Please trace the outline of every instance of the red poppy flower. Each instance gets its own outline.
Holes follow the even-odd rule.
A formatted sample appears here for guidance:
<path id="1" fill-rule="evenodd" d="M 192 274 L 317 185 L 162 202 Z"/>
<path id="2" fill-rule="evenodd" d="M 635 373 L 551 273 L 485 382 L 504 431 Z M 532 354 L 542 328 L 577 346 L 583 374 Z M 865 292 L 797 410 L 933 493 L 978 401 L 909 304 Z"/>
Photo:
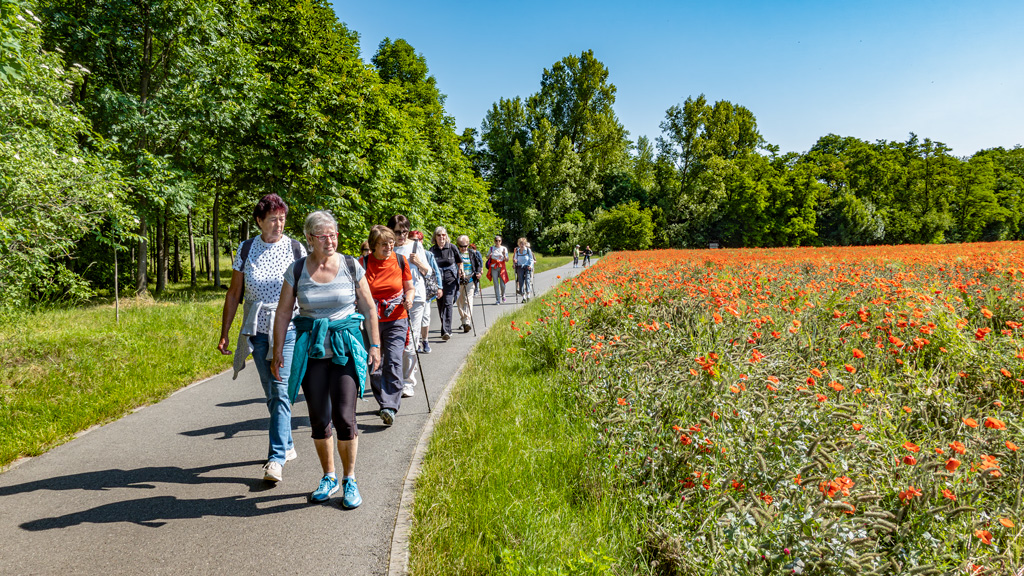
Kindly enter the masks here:
<path id="1" fill-rule="evenodd" d="M 980 539 L 983 544 L 990 545 L 992 544 L 992 535 L 989 531 L 983 530 L 975 530 L 974 535 L 975 536 Z"/>
<path id="2" fill-rule="evenodd" d="M 963 423 L 968 426 L 974 428 L 976 428 L 978 425 L 977 421 L 971 418 L 970 418 L 964 417 L 966 418 L 962 418 Z"/>

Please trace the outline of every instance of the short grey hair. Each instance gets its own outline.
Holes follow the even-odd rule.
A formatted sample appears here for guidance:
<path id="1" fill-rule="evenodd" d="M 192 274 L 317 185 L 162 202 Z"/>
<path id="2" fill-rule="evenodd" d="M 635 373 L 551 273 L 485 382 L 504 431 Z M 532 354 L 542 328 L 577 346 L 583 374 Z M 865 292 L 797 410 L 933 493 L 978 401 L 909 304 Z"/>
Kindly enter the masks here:
<path id="1" fill-rule="evenodd" d="M 465 235 L 461 235 L 457 238 L 457 242 L 460 243 L 464 240 L 468 243 L 469 243 L 469 239 L 468 235 L 463 234 Z"/>
<path id="2" fill-rule="evenodd" d="M 337 231 L 337 223 L 335 218 L 329 212 L 320 210 L 310 213 L 305 219 L 303 231 L 306 236 L 316 235 L 322 232 L 325 227 L 330 227 Z"/>
<path id="3" fill-rule="evenodd" d="M 438 226 L 435 230 L 434 234 L 433 235 L 433 239 L 437 239 L 435 238 L 439 235 L 437 234 L 443 233 L 447 235 L 447 229 L 443 226 Z"/>

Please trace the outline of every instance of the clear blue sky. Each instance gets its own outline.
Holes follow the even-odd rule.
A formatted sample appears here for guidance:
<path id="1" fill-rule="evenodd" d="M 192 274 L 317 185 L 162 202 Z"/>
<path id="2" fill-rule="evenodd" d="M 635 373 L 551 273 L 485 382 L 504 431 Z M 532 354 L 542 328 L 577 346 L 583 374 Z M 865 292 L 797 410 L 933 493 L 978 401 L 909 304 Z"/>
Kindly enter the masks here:
<path id="1" fill-rule="evenodd" d="M 634 141 L 638 136 L 658 137 L 666 109 L 702 92 L 710 101 L 727 100 L 751 109 L 766 140 L 786 151 L 804 152 L 828 132 L 868 140 L 905 140 L 910 132 L 948 144 L 956 155 L 966 156 L 986 147 L 1024 145 L 1024 0 L 835 2 L 831 1 L 660 1 L 656 2 L 562 1 L 487 1 L 334 0 L 333 5 L 340 20 L 359 33 L 363 59 L 369 62 L 382 38 L 404 38 L 423 56 L 447 99 L 446 108 L 460 128 L 478 127 L 492 104 L 502 97 L 527 96 L 538 90 L 542 71 L 567 55 L 590 49 L 610 70 L 610 80 L 617 88 L 616 113 Z"/>

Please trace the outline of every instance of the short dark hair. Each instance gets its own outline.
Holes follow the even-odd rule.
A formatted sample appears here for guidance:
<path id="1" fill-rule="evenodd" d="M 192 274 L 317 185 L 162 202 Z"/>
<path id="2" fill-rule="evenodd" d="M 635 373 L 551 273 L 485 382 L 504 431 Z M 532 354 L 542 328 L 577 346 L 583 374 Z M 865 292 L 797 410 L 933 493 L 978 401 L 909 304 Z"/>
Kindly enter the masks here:
<path id="1" fill-rule="evenodd" d="M 397 214 L 388 219 L 387 227 L 394 231 L 395 231 L 397 227 L 401 226 L 410 231 L 412 227 L 408 218 L 401 214 Z"/>
<path id="2" fill-rule="evenodd" d="M 283 211 L 287 215 L 288 207 L 281 197 L 276 194 L 272 193 L 264 196 L 254 207 L 253 214 L 254 219 L 258 221 L 266 218 L 268 213 Z"/>

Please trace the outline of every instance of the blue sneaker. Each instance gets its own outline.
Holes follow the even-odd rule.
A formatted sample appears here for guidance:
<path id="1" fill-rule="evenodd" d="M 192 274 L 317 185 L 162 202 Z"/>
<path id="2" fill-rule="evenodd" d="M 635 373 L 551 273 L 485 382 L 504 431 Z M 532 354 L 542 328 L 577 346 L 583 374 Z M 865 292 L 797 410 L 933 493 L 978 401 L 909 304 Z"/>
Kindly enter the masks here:
<path id="1" fill-rule="evenodd" d="M 426 354 L 430 354 L 431 353 L 431 349 L 428 341 L 424 340 L 423 343 L 423 348 L 422 353 Z"/>
<path id="2" fill-rule="evenodd" d="M 395 411 L 389 408 L 383 408 L 380 412 L 380 416 L 384 425 L 386 426 L 390 426 L 394 423 Z"/>
<path id="3" fill-rule="evenodd" d="M 361 505 L 362 501 L 356 482 L 354 478 L 343 478 L 344 491 L 344 495 L 341 506 L 346 509 L 354 509 Z"/>
<path id="4" fill-rule="evenodd" d="M 339 490 L 339 486 L 336 478 L 325 475 L 321 480 L 319 486 L 311 495 L 311 500 L 315 502 L 323 502 L 327 500 Z"/>

